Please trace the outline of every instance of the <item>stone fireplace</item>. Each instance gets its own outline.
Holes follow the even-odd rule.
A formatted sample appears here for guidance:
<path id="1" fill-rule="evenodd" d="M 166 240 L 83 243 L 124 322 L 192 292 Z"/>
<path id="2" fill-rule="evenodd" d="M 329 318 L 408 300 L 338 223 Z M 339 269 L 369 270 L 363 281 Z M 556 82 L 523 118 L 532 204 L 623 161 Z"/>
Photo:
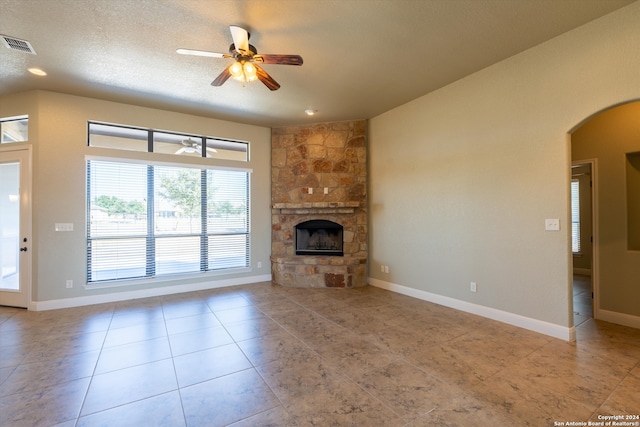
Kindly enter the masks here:
<path id="1" fill-rule="evenodd" d="M 327 123 L 307 126 L 276 128 L 272 130 L 272 246 L 271 261 L 273 282 L 281 285 L 299 287 L 353 287 L 366 285 L 368 248 L 367 243 L 366 120 L 358 121 Z"/>

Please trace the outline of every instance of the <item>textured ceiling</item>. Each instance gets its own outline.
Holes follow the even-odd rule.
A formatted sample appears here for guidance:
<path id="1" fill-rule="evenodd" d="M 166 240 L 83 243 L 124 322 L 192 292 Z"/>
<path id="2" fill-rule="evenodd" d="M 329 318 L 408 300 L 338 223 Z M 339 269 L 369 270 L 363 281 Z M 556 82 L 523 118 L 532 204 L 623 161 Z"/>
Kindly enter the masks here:
<path id="1" fill-rule="evenodd" d="M 99 98 L 271 127 L 295 124 L 371 118 L 633 2 L 629 0 L 0 0 L 0 34 L 29 41 L 38 55 L 19 52 L 0 45 L 0 94 L 42 89 Z M 211 87 L 210 82 L 230 63 L 229 59 L 184 56 L 174 53 L 178 47 L 226 53 L 231 42 L 229 24 L 246 27 L 259 53 L 302 55 L 304 66 L 266 65 L 262 66 L 282 87 L 273 93 L 258 81 L 245 86 L 231 79 L 221 87 Z M 47 77 L 35 77 L 26 71 L 28 67 L 41 67 L 49 73 Z M 319 110 L 315 117 L 305 117 L 304 109 Z"/>

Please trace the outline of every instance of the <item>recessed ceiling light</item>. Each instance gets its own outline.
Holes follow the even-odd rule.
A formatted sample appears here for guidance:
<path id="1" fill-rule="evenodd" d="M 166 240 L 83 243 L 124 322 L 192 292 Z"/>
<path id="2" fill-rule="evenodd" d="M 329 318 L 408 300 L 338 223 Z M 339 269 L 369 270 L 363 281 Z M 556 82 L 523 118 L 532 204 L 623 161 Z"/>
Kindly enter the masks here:
<path id="1" fill-rule="evenodd" d="M 317 110 L 309 109 L 307 109 L 303 112 L 309 116 L 311 116 L 315 114 L 316 112 L 317 114 Z"/>
<path id="2" fill-rule="evenodd" d="M 46 76 L 47 74 L 45 71 L 39 68 L 28 68 L 28 71 L 32 74 L 36 75 L 37 76 Z"/>

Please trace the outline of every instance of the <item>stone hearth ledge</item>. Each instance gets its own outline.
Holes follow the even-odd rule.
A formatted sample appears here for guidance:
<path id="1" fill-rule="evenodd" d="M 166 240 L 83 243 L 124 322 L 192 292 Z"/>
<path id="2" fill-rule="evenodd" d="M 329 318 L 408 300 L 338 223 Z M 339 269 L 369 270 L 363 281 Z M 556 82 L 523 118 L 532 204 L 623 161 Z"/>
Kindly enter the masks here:
<path id="1" fill-rule="evenodd" d="M 346 256 L 342 257 L 322 256 L 271 256 L 273 281 L 279 284 L 292 287 L 315 288 L 325 288 L 329 287 L 350 288 L 363 286 L 367 284 L 366 274 L 367 258 Z"/>

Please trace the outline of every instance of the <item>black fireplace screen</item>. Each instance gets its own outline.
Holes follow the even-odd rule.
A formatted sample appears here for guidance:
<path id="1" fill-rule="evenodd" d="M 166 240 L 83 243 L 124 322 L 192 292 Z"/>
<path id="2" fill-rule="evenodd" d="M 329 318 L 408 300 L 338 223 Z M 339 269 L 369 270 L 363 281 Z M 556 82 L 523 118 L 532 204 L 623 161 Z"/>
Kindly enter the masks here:
<path id="1" fill-rule="evenodd" d="M 343 228 L 340 224 L 326 220 L 311 220 L 300 223 L 295 227 L 296 233 L 296 255 L 318 255 L 343 256 Z"/>

